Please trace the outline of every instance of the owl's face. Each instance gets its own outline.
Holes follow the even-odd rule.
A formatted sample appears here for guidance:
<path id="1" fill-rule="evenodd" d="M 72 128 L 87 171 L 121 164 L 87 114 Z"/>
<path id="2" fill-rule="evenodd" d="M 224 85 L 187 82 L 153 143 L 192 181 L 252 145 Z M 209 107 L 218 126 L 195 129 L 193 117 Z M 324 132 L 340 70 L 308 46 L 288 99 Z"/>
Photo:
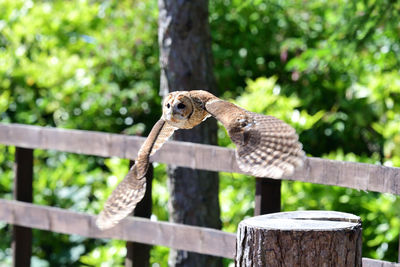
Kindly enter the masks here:
<path id="1" fill-rule="evenodd" d="M 166 97 L 163 104 L 163 116 L 164 120 L 168 121 L 170 124 L 179 128 L 186 128 L 185 126 L 193 113 L 194 109 L 193 103 L 189 96 L 186 96 L 184 92 L 173 92 Z"/>

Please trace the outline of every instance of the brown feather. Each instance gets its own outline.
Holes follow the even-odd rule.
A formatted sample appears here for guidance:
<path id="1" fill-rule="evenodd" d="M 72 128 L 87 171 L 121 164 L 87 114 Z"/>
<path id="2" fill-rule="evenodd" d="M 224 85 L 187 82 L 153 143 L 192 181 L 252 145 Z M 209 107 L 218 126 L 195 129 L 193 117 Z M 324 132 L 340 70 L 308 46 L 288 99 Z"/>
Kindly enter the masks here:
<path id="1" fill-rule="evenodd" d="M 291 175 L 297 167 L 302 167 L 305 155 L 302 149 L 302 146 L 294 129 L 283 121 L 271 116 L 267 116 L 247 111 L 231 103 L 218 99 L 214 99 L 205 104 L 206 110 L 223 124 L 232 140 L 237 145 L 236 154 L 237 163 L 240 169 L 253 175 L 261 177 L 278 178 L 285 176 Z"/>
<path id="2" fill-rule="evenodd" d="M 169 139 L 178 128 L 174 127 L 167 123 L 165 123 L 156 140 L 153 146 L 151 151 L 150 156 L 154 155 L 156 151 L 162 147 L 165 142 Z"/>
<path id="3" fill-rule="evenodd" d="M 120 184 L 116 187 L 107 200 L 103 208 L 96 221 L 96 225 L 102 230 L 110 228 L 117 224 L 121 220 L 127 216 L 133 211 L 137 204 L 144 196 L 146 188 L 146 180 L 145 175 L 149 165 L 149 156 L 162 146 L 162 145 L 173 132 L 175 128 L 170 126 L 164 120 L 160 119 L 153 127 L 149 135 L 138 152 L 137 160 Z"/>
<path id="4" fill-rule="evenodd" d="M 211 114 L 225 126 L 232 140 L 237 145 L 236 156 L 239 167 L 244 171 L 260 177 L 280 178 L 284 176 L 292 174 L 295 168 L 299 167 L 303 164 L 304 156 L 301 143 L 298 142 L 298 136 L 293 128 L 279 119 L 250 112 L 231 103 L 224 101 L 205 91 L 199 90 L 195 91 L 186 91 L 174 92 L 167 96 L 163 104 L 163 116 L 154 126 L 138 153 L 136 162 L 124 179 L 115 189 L 105 204 L 103 210 L 98 217 L 96 223 L 100 229 L 107 229 L 113 226 L 133 211 L 137 204 L 144 196 L 146 185 L 145 175 L 149 164 L 149 157 L 159 149 L 173 133 L 177 128 L 189 129 L 199 124 Z"/>

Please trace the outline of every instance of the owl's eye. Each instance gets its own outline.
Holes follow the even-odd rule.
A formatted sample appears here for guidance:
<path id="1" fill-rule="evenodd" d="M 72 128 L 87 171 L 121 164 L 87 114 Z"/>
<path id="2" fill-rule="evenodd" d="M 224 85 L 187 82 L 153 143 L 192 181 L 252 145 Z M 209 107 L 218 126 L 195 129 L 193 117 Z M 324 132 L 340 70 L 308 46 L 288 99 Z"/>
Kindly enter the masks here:
<path id="1" fill-rule="evenodd" d="M 177 106 L 178 109 L 184 109 L 186 107 L 185 104 L 181 103 L 180 102 Z"/>
<path id="2" fill-rule="evenodd" d="M 168 107 L 166 108 L 170 108 L 170 104 L 168 102 L 166 106 Z"/>

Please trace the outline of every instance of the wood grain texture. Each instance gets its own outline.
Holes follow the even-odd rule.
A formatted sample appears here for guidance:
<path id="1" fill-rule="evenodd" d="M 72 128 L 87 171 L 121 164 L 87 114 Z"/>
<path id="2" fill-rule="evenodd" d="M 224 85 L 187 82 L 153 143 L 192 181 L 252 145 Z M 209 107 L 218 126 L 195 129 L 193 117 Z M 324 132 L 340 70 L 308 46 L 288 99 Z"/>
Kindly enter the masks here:
<path id="1" fill-rule="evenodd" d="M 314 211 L 302 211 L 300 212 L 287 212 L 258 216 L 243 220 L 239 225 L 238 230 L 235 262 L 236 266 L 250 267 L 263 266 L 287 266 L 300 267 L 327 266 L 348 267 L 348 266 L 357 267 L 362 266 L 361 250 L 362 246 L 361 233 L 361 221 L 359 217 L 349 214 L 338 212 Z"/>
<path id="2" fill-rule="evenodd" d="M 69 234 L 75 234 L 92 238 L 110 238 L 138 242 L 146 244 L 166 246 L 171 248 L 228 258 L 232 258 L 234 253 L 235 239 L 235 234 L 227 233 L 218 230 L 165 222 L 159 222 L 137 217 L 128 217 L 115 227 L 105 231 L 99 230 L 95 225 L 96 216 L 66 210 L 52 207 L 42 206 L 17 201 L 0 199 L 0 221 L 11 224 L 55 232 Z"/>
<path id="3" fill-rule="evenodd" d="M 29 148 L 50 149 L 68 152 L 106 157 L 114 156 L 124 158 L 135 159 L 138 151 L 145 138 L 139 137 L 88 131 L 60 129 L 16 124 L 0 124 L 0 144 L 11 145 Z M 303 168 L 298 170 L 291 176 L 283 179 L 315 183 L 317 184 L 334 185 L 362 190 L 396 194 L 400 194 L 400 168 L 390 167 L 361 163 L 348 162 L 308 157 Z M 215 146 L 196 144 L 186 142 L 168 141 L 151 160 L 157 162 L 197 169 L 243 173 L 236 164 L 235 154 L 234 150 Z"/>

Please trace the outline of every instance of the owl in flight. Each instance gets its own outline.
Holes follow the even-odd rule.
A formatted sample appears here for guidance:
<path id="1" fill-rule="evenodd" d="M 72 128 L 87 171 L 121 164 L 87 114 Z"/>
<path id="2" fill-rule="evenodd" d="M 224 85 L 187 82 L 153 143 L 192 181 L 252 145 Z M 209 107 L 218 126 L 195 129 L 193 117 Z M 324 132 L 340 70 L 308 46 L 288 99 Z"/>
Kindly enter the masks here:
<path id="1" fill-rule="evenodd" d="M 149 159 L 167 140 L 176 129 L 191 129 L 209 117 L 212 116 L 222 123 L 236 147 L 236 159 L 239 167 L 243 171 L 259 177 L 279 178 L 292 174 L 296 168 L 302 166 L 305 155 L 298 140 L 298 136 L 293 128 L 275 117 L 262 115 L 248 111 L 229 102 L 220 99 L 206 91 L 198 90 L 194 91 L 178 91 L 170 93 L 164 100 L 162 117 L 153 127 L 149 135 L 139 150 L 136 161 L 124 179 L 116 188 L 106 202 L 102 211 L 97 218 L 96 224 L 101 229 L 111 228 L 133 211 L 137 203 L 143 198 L 146 187 L 146 180 L 145 175 L 149 165 Z"/>

